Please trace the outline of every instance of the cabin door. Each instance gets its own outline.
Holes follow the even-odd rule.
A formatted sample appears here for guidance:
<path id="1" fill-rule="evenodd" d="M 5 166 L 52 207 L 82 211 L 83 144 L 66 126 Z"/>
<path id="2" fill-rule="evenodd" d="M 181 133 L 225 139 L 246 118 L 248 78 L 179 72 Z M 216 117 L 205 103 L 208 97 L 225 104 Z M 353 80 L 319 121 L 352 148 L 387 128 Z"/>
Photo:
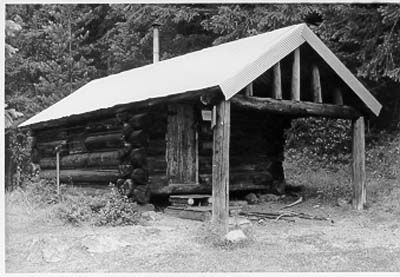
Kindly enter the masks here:
<path id="1" fill-rule="evenodd" d="M 180 184 L 192 184 L 197 183 L 198 178 L 197 147 L 197 132 L 195 110 L 193 106 L 189 104 L 171 104 L 168 108 L 168 116 L 166 140 L 166 147 L 167 175 L 169 183 Z"/>

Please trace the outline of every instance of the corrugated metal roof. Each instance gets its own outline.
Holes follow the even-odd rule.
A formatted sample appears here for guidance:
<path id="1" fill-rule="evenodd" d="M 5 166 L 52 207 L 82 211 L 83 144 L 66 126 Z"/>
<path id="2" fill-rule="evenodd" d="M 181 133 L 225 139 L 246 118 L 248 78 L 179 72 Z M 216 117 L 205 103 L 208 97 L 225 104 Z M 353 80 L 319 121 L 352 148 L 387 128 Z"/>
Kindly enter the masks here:
<path id="1" fill-rule="evenodd" d="M 307 37 L 303 36 L 303 31 L 312 32 L 305 24 L 299 24 L 259 35 L 230 42 L 152 64 L 105 77 L 90 82 L 63 99 L 21 124 L 20 127 L 93 111 L 110 108 L 117 105 L 125 104 L 187 92 L 219 86 L 224 94 L 226 99 L 230 98 L 272 66 L 306 41 Z M 356 86 L 350 86 L 375 114 L 379 113 L 380 105 L 351 73 L 347 72 L 339 74 L 344 80 L 351 79 L 352 84 L 356 81 Z M 321 50 L 321 45 L 315 46 L 327 55 L 333 55 L 337 59 L 331 52 L 326 53 L 326 46 L 317 38 L 325 48 Z M 333 68 L 336 72 L 338 67 L 346 69 L 341 62 Z"/>

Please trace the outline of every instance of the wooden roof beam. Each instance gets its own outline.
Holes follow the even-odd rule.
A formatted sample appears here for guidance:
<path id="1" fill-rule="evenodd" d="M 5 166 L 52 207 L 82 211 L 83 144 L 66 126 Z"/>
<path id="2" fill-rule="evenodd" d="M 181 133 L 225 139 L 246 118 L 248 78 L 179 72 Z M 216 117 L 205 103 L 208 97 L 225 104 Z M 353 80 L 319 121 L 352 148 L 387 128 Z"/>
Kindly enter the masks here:
<path id="1" fill-rule="evenodd" d="M 282 114 L 291 115 L 299 117 L 308 116 L 318 116 L 334 118 L 354 119 L 362 115 L 357 110 L 349 106 L 341 106 L 330 104 L 315 103 L 311 102 L 288 100 L 279 100 L 270 98 L 250 97 L 242 95 L 235 95 L 231 100 L 232 105 L 244 109 L 268 112 Z"/>

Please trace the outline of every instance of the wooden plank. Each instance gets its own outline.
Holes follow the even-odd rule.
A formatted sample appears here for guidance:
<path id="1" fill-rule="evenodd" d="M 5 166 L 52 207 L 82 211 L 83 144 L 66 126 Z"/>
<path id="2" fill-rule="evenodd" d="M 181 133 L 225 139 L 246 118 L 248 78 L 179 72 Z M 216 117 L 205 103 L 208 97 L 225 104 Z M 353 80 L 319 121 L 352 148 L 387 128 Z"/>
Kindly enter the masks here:
<path id="1" fill-rule="evenodd" d="M 150 176 L 150 186 L 152 194 L 157 195 L 183 194 L 200 193 L 212 193 L 212 189 L 211 182 L 208 184 L 203 183 L 199 184 L 167 184 L 166 176 L 156 175 L 158 176 Z M 250 191 L 265 190 L 270 187 L 263 185 L 257 185 L 253 183 L 241 183 L 233 184 L 233 183 L 229 185 L 229 191 L 233 192 L 234 191 Z"/>
<path id="2" fill-rule="evenodd" d="M 167 171 L 167 177 L 171 183 L 192 183 L 196 182 L 196 174 L 197 170 L 196 165 L 196 127 L 194 107 L 189 104 L 169 104 L 169 110 L 167 130 L 166 140 L 167 145 L 166 149 Z"/>
<path id="3" fill-rule="evenodd" d="M 165 209 L 165 213 L 168 215 L 185 219 L 188 219 L 202 221 L 206 221 L 210 220 L 211 214 L 211 212 L 207 210 L 201 211 L 182 209 L 178 209 L 175 207 L 169 207 Z"/>
<path id="4" fill-rule="evenodd" d="M 212 201 L 213 205 L 212 216 L 213 221 L 220 229 L 222 236 L 228 232 L 228 224 L 229 210 L 228 206 L 229 202 L 229 154 L 230 132 L 230 101 L 221 101 L 216 107 L 216 123 L 213 136 L 213 151 L 212 184 Z"/>
<path id="5" fill-rule="evenodd" d="M 366 183 L 365 160 L 365 125 L 364 118 L 362 116 L 352 121 L 353 137 L 353 142 L 352 155 L 353 159 L 352 164 L 352 172 L 353 194 L 353 208 L 357 210 L 363 210 L 366 203 Z"/>
<path id="6" fill-rule="evenodd" d="M 333 103 L 336 105 L 343 105 L 343 96 L 341 90 L 339 88 L 335 88 L 337 89 L 334 89 L 333 94 Z"/>
<path id="7" fill-rule="evenodd" d="M 291 92 L 291 99 L 296 101 L 300 101 L 300 49 L 298 48 L 294 50 L 293 54 L 294 58 L 292 68 L 292 73 Z"/>
<path id="8" fill-rule="evenodd" d="M 282 99 L 282 93 L 281 76 L 281 72 L 280 61 L 273 66 L 273 98 L 276 99 Z"/>
<path id="9" fill-rule="evenodd" d="M 317 65 L 313 64 L 312 67 L 312 81 L 313 97 L 313 101 L 316 103 L 321 103 L 323 102 L 322 99 L 321 84 L 320 79 L 320 73 L 319 69 Z"/>
<path id="10" fill-rule="evenodd" d="M 247 87 L 246 85 L 245 94 L 247 96 L 253 96 L 253 83 L 250 83 Z"/>
<path id="11" fill-rule="evenodd" d="M 237 107 L 249 110 L 262 111 L 274 113 L 291 115 L 299 117 L 306 116 L 320 116 L 334 118 L 339 118 L 350 119 L 359 117 L 361 113 L 349 106 L 340 106 L 329 104 L 324 104 L 302 101 L 301 102 L 290 100 L 278 100 L 269 98 L 251 97 L 247 97 L 239 94 L 230 99 L 231 103 Z"/>
<path id="12" fill-rule="evenodd" d="M 342 79 L 354 92 L 366 105 L 376 116 L 378 116 L 382 107 L 382 106 L 364 86 L 350 71 L 335 55 L 309 28 L 303 28 L 302 35 L 310 45 L 327 63 Z"/>

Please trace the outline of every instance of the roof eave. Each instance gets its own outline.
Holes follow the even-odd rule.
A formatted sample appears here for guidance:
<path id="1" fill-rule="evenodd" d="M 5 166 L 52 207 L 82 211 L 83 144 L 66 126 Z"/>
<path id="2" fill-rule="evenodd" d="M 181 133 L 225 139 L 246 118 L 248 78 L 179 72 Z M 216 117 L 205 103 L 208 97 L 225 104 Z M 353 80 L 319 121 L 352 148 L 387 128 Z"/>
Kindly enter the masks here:
<path id="1" fill-rule="evenodd" d="M 308 27 L 305 27 L 302 32 L 302 36 L 307 43 L 316 51 L 339 76 L 352 90 L 365 104 L 374 115 L 378 116 L 382 107 L 382 106 L 369 91 L 365 87 L 351 72 L 336 56 Z"/>

